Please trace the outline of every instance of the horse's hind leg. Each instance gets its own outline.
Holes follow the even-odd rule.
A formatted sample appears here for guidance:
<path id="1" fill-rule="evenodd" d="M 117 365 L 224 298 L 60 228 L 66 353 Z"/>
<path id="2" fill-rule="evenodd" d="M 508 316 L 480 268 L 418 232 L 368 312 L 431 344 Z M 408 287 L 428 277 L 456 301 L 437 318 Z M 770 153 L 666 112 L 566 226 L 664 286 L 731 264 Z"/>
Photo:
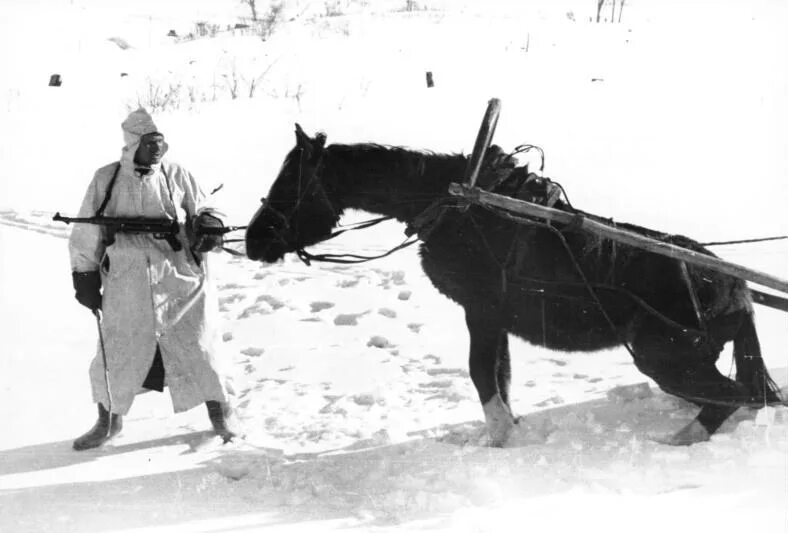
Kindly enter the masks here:
<path id="1" fill-rule="evenodd" d="M 508 355 L 508 342 L 506 331 L 501 327 L 500 322 L 488 313 L 466 308 L 466 320 L 470 337 L 470 354 L 469 358 L 470 374 L 484 410 L 486 424 L 492 446 L 502 446 L 508 438 L 514 424 L 514 418 L 508 403 L 508 390 L 511 373 Z"/>
<path id="2" fill-rule="evenodd" d="M 660 322 L 645 319 L 635 333 L 632 345 L 636 365 L 640 371 L 654 379 L 663 390 L 699 405 L 701 409 L 695 420 L 671 438 L 668 443 L 676 445 L 687 445 L 707 440 L 738 407 L 747 401 L 748 388 L 722 375 L 715 365 L 722 347 L 703 346 L 697 347 L 687 338 L 681 336 Z"/>

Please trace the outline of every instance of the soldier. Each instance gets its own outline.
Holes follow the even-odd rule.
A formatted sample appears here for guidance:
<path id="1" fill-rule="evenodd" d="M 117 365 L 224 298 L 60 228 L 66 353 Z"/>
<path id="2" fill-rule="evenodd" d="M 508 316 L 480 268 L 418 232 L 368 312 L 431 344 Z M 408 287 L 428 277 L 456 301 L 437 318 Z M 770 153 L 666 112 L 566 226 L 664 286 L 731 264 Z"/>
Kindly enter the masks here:
<path id="1" fill-rule="evenodd" d="M 122 416 L 129 411 L 135 395 L 148 389 L 162 391 L 165 385 L 169 387 L 175 413 L 205 403 L 214 431 L 227 442 L 235 436 L 228 423 L 231 412 L 223 379 L 217 369 L 218 325 L 218 300 L 208 274 L 208 265 L 204 254 L 223 245 L 221 234 L 206 234 L 206 228 L 223 228 L 220 213 L 206 204 L 206 197 L 193 176 L 180 165 L 163 159 L 168 147 L 152 118 L 145 109 L 137 109 L 121 124 L 125 142 L 120 161 L 99 168 L 86 191 L 79 216 L 170 218 L 179 222 L 178 246 L 149 234 L 111 233 L 106 227 L 89 224 L 76 224 L 70 236 L 69 247 L 76 299 L 99 317 L 103 342 L 89 369 L 93 400 L 97 403 L 98 419 L 92 429 L 74 441 L 73 449 L 82 450 L 99 447 L 122 429 Z"/>

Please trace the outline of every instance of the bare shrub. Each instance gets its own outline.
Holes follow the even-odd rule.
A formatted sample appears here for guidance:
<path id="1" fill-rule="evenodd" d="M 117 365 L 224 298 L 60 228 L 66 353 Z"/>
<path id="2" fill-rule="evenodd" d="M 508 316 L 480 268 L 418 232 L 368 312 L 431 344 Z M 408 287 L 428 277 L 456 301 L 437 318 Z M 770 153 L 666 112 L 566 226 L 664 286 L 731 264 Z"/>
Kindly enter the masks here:
<path id="1" fill-rule="evenodd" d="M 621 22 L 621 17 L 626 0 L 619 0 L 618 13 L 618 18 L 616 21 L 616 0 L 610 0 L 610 5 L 611 9 L 610 16 L 610 20 L 602 19 L 602 10 L 604 6 L 608 0 L 596 0 L 597 6 L 596 22 L 608 22 L 612 23 L 615 22 Z"/>
<path id="2" fill-rule="evenodd" d="M 326 2 L 324 6 L 325 10 L 324 16 L 329 17 L 341 16 L 345 14 L 342 8 L 340 0 L 331 0 Z"/>
<path id="3" fill-rule="evenodd" d="M 259 20 L 256 20 L 255 26 L 258 34 L 262 40 L 267 40 L 274 32 L 282 20 L 283 16 L 283 3 L 272 3 L 263 18 Z"/>
<path id="4" fill-rule="evenodd" d="M 141 91 L 137 93 L 136 104 L 133 108 L 143 107 L 152 112 L 156 112 L 179 108 L 181 103 L 181 94 L 183 87 L 181 82 L 168 82 L 165 87 L 162 83 L 147 77 L 145 85 Z"/>
<path id="5" fill-rule="evenodd" d="M 246 5 L 250 8 L 252 17 L 252 20 L 256 22 L 258 21 L 257 4 L 256 0 L 241 0 L 241 4 Z"/>

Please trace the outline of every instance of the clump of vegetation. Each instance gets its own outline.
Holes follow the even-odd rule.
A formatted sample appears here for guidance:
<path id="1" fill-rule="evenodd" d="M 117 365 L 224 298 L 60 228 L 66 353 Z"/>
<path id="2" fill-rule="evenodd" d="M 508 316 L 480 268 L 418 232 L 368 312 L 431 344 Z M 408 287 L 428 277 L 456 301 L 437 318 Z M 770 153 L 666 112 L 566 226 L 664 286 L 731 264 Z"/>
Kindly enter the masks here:
<path id="1" fill-rule="evenodd" d="M 183 88 L 181 82 L 170 82 L 165 85 L 159 83 L 148 77 L 143 88 L 137 95 L 136 105 L 132 104 L 126 105 L 132 110 L 139 107 L 143 107 L 152 112 L 159 112 L 180 108 L 182 90 Z"/>
<path id="2" fill-rule="evenodd" d="M 603 17 L 603 8 L 607 2 L 607 0 L 597 0 L 597 9 L 596 22 L 621 22 L 621 17 L 626 0 L 618 0 L 618 10 L 617 21 L 616 18 L 616 0 L 610 0 L 610 5 L 611 9 L 609 19 Z"/>

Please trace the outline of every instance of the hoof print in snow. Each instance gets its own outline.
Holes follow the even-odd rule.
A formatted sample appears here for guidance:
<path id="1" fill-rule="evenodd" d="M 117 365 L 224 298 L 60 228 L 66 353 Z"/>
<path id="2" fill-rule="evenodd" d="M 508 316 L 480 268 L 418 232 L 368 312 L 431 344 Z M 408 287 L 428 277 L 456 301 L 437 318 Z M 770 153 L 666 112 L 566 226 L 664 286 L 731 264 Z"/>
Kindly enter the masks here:
<path id="1" fill-rule="evenodd" d="M 270 295 L 265 294 L 257 297 L 256 301 L 257 303 L 264 302 L 266 303 L 274 310 L 284 307 L 285 304 L 280 300 Z"/>
<path id="2" fill-rule="evenodd" d="M 653 394 L 648 383 L 644 382 L 631 385 L 625 385 L 614 387 L 607 392 L 607 396 L 608 400 L 618 403 L 624 403 L 636 400 L 644 399 L 652 397 Z"/>
<path id="3" fill-rule="evenodd" d="M 348 314 L 340 314 L 336 316 L 334 320 L 334 324 L 338 326 L 353 326 L 358 325 L 358 318 L 368 313 L 366 312 L 362 313 Z"/>
<path id="4" fill-rule="evenodd" d="M 392 346 L 389 340 L 384 337 L 378 335 L 371 337 L 367 344 L 368 347 L 385 348 Z"/>
<path id="5" fill-rule="evenodd" d="M 424 360 L 430 360 L 434 363 L 436 364 L 440 364 L 441 363 L 441 359 L 437 356 L 432 354 L 428 354 L 423 357 Z"/>
<path id="6" fill-rule="evenodd" d="M 253 357 L 258 357 L 264 353 L 264 349 L 262 348 L 253 347 L 249 347 L 241 350 L 241 353 L 248 356 Z"/>
<path id="7" fill-rule="evenodd" d="M 404 279 L 406 274 L 402 271 L 395 271 L 391 273 L 391 281 L 396 285 L 402 285 L 405 283 Z"/>
<path id="8" fill-rule="evenodd" d="M 409 323 L 410 324 L 407 324 L 408 329 L 409 329 L 415 333 L 419 333 L 423 325 L 424 324 L 416 323 Z"/>
<path id="9" fill-rule="evenodd" d="M 335 306 L 335 304 L 331 302 L 321 301 L 310 302 L 310 309 L 312 313 L 316 313 L 322 311 L 322 310 L 331 308 Z"/>
<path id="10" fill-rule="evenodd" d="M 222 336 L 222 340 L 225 342 L 228 342 L 232 340 L 233 338 L 233 333 L 228 331 L 229 332 L 224 332 Z"/>
<path id="11" fill-rule="evenodd" d="M 342 288 L 350 288 L 354 287 L 358 285 L 361 279 L 362 278 L 354 278 L 356 279 L 338 281 L 336 284 L 337 287 Z"/>
<path id="12" fill-rule="evenodd" d="M 379 314 L 388 318 L 396 318 L 397 314 L 394 310 L 387 308 L 382 308 L 378 310 Z"/>
<path id="13" fill-rule="evenodd" d="M 408 290 L 404 290 L 399 292 L 398 297 L 399 300 L 406 301 L 410 299 L 412 293 Z"/>
<path id="14" fill-rule="evenodd" d="M 365 394 L 357 394 L 352 397 L 354 403 L 361 406 L 372 406 L 379 402 L 376 399 L 374 395 L 367 393 Z"/>
<path id="15" fill-rule="evenodd" d="M 564 403 L 564 399 L 559 396 L 553 396 L 535 404 L 536 407 L 546 407 L 552 405 L 560 405 Z"/>
<path id="16" fill-rule="evenodd" d="M 348 450 L 355 450 L 380 446 L 385 446 L 391 444 L 391 438 L 385 429 L 382 429 L 372 434 L 370 438 L 363 439 L 355 442 L 347 447 Z"/>

